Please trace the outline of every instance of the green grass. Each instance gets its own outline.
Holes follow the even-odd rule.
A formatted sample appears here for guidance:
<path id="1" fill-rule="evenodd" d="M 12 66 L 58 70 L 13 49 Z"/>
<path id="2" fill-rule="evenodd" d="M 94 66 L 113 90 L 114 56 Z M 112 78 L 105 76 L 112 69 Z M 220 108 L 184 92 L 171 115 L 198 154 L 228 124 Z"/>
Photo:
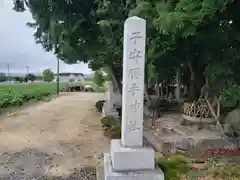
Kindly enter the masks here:
<path id="1" fill-rule="evenodd" d="M 27 94 L 36 92 L 43 91 L 49 92 L 54 94 L 55 92 L 56 94 L 56 84 L 54 83 L 50 83 L 48 84 L 8 84 L 0 85 L 0 98 L 1 100 L 3 96 L 4 97 L 9 94 L 10 91 L 15 91 L 17 93 L 25 93 Z M 60 88 L 64 88 L 64 86 L 62 84 Z"/>
<path id="2" fill-rule="evenodd" d="M 31 100 L 40 100 L 48 96 L 51 96 L 57 93 L 57 84 L 55 83 L 42 83 L 40 84 L 1 84 L 0 87 L 0 108 L 5 108 L 11 106 L 19 106 L 23 104 L 25 102 Z M 101 92 L 105 91 L 105 88 L 101 87 L 100 88 L 96 86 L 94 82 L 88 81 L 86 82 L 82 82 L 69 84 L 70 86 L 73 85 L 91 85 L 93 88 L 95 92 Z M 66 83 L 61 83 L 60 86 L 60 91 L 62 92 L 66 90 Z"/>

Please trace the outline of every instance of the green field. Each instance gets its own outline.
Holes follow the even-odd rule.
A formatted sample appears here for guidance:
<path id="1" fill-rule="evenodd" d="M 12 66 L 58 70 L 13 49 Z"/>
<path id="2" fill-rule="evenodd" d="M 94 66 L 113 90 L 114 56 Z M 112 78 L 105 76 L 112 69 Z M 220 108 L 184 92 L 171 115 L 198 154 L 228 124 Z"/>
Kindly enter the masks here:
<path id="1" fill-rule="evenodd" d="M 25 102 L 31 100 L 40 100 L 46 97 L 56 94 L 57 90 L 57 84 L 55 83 L 43 83 L 39 84 L 1 84 L 0 87 L 0 108 L 5 108 L 11 106 L 19 106 L 23 104 Z M 74 83 L 69 85 L 69 86 L 74 85 L 91 85 L 93 88 L 95 92 L 104 91 L 104 88 L 98 88 L 93 82 L 89 81 L 88 82 L 78 83 Z M 66 90 L 66 85 L 67 84 L 64 83 L 60 84 L 60 91 L 63 92 Z"/>

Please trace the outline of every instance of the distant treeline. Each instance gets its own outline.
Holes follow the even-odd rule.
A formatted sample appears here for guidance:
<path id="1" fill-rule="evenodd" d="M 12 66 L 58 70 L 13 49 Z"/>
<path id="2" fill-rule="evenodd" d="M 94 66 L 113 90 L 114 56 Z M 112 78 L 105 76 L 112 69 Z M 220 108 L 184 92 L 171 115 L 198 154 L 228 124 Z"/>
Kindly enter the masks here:
<path id="1" fill-rule="evenodd" d="M 0 82 L 10 81 L 14 81 L 23 82 L 30 80 L 43 80 L 43 77 L 41 76 L 37 76 L 33 74 L 27 74 L 24 76 L 8 76 L 4 73 L 0 73 Z"/>

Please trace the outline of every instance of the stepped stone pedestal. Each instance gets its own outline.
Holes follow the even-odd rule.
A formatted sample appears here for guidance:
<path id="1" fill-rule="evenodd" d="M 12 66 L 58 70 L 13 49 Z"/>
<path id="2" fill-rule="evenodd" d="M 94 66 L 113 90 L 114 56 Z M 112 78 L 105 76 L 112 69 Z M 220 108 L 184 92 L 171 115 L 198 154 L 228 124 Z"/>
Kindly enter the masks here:
<path id="1" fill-rule="evenodd" d="M 110 154 L 104 154 L 104 176 L 105 174 L 104 180 L 164 180 L 164 176 L 163 172 L 159 169 L 138 170 L 136 171 L 115 171 L 112 166 L 111 163 L 111 158 Z"/>
<path id="2" fill-rule="evenodd" d="M 123 147 L 121 144 L 121 140 L 112 140 L 111 143 L 111 148 L 110 153 L 105 153 L 104 156 L 104 180 L 164 180 L 164 176 L 163 172 L 159 169 L 155 169 L 155 152 L 152 148 L 140 147 L 133 148 Z"/>
<path id="3" fill-rule="evenodd" d="M 112 140 L 111 143 L 110 153 L 112 162 L 112 166 L 115 171 L 130 170 L 136 170 L 143 169 L 141 170 L 154 169 L 155 167 L 155 153 L 153 149 L 152 148 L 138 147 L 130 147 L 132 148 L 127 147 L 123 147 L 121 144 L 121 140 Z"/>

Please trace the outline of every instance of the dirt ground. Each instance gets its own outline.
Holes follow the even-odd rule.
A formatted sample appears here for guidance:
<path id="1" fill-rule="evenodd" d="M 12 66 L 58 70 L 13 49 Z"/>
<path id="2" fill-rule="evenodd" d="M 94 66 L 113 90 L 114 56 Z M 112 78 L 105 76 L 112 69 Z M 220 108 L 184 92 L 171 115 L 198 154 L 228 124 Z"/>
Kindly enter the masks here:
<path id="1" fill-rule="evenodd" d="M 102 115 L 96 111 L 94 107 L 96 101 L 104 98 L 104 94 L 94 93 L 81 93 L 69 93 L 47 102 L 41 102 L 19 110 L 11 115 L 0 117 L 0 176 L 13 173 L 47 174 L 55 176 L 60 176 L 69 174 L 75 169 L 85 166 L 94 166 L 101 162 L 102 153 L 108 151 L 109 146 L 109 142 L 102 134 L 99 120 Z"/>

